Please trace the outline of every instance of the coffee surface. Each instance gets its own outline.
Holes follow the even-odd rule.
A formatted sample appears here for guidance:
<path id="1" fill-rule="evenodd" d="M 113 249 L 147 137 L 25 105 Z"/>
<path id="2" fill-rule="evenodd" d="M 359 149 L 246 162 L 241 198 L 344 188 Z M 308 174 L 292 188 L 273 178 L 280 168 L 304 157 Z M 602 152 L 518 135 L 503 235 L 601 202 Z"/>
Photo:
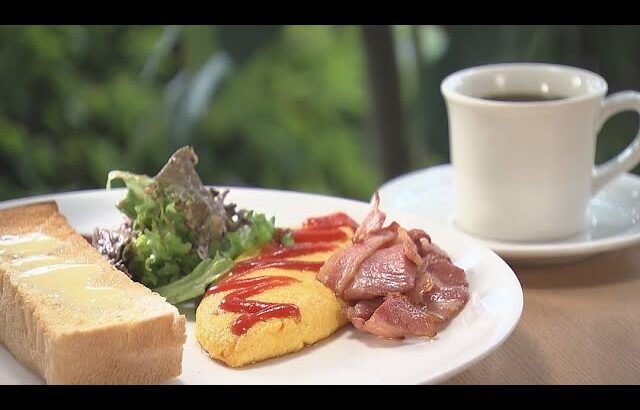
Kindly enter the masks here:
<path id="1" fill-rule="evenodd" d="M 558 100 L 566 98 L 565 96 L 554 95 L 550 94 L 516 93 L 507 93 L 503 94 L 491 94 L 481 97 L 482 98 L 488 100 L 508 102 L 532 102 L 551 101 Z"/>

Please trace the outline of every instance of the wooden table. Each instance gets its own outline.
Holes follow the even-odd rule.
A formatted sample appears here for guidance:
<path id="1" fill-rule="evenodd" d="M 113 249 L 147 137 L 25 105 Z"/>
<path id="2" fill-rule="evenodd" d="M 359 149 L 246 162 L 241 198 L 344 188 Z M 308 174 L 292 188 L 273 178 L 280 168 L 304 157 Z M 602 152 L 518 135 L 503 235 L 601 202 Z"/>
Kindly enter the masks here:
<path id="1" fill-rule="evenodd" d="M 524 309 L 520 322 L 509 338 L 489 356 L 445 383 L 450 384 L 640 384 L 640 245 L 599 255 L 578 262 L 538 267 L 511 265 L 522 285 L 524 292 Z"/>

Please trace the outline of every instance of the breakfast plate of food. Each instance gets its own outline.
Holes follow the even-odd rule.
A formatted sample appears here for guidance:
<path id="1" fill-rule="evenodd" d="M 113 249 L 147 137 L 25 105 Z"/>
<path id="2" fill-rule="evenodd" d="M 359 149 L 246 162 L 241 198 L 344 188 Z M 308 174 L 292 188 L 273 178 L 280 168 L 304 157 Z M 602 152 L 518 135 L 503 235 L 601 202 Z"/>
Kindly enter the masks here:
<path id="1" fill-rule="evenodd" d="M 189 146 L 177 151 L 155 177 L 114 170 L 107 176 L 107 189 L 55 194 L 0 202 L 0 371 L 0 384 L 411 384 L 440 382 L 483 358 L 505 341 L 517 324 L 523 309 L 522 289 L 512 269 L 494 253 L 476 241 L 430 219 L 383 209 L 377 196 L 372 204 L 315 194 L 252 188 L 205 186 L 196 173 L 197 157 Z M 117 181 L 124 182 L 125 188 L 111 187 Z"/>

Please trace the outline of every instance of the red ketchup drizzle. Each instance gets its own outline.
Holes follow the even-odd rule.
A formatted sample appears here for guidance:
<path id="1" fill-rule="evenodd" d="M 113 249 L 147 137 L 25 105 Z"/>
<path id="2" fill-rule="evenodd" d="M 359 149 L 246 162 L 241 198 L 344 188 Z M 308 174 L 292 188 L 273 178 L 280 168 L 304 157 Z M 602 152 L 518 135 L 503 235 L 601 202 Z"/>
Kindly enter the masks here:
<path id="1" fill-rule="evenodd" d="M 302 256 L 320 252 L 326 252 L 334 250 L 338 247 L 336 244 L 324 242 L 311 243 L 311 242 L 295 243 L 292 245 L 284 247 L 272 248 L 265 246 L 262 251 L 261 257 L 268 258 L 282 258 Z"/>
<path id="2" fill-rule="evenodd" d="M 303 223 L 303 228 L 309 229 L 324 228 L 335 228 L 345 226 L 351 227 L 353 230 L 357 229 L 357 225 L 355 221 L 346 214 L 341 212 L 337 212 L 326 216 L 309 218 Z"/>
<path id="3" fill-rule="evenodd" d="M 231 270 L 231 275 L 238 276 L 256 270 L 270 268 L 276 268 L 290 270 L 294 270 L 313 271 L 318 272 L 324 263 L 325 262 L 317 262 L 301 261 L 282 259 L 253 258 L 237 263 Z"/>
<path id="4" fill-rule="evenodd" d="M 350 227 L 354 232 L 357 226 L 354 220 L 344 213 L 340 212 L 321 217 L 309 218 L 303 223 L 303 228 L 291 231 L 292 237 L 296 243 L 327 241 L 335 241 L 347 239 L 347 233 L 340 229 L 342 227 Z"/>
<path id="5" fill-rule="evenodd" d="M 332 241 L 343 240 L 347 239 L 347 234 L 342 230 L 338 228 L 318 229 L 314 228 L 312 229 L 306 229 L 292 230 L 291 233 L 293 238 L 296 243 L 314 242 L 325 241 Z"/>
<path id="6" fill-rule="evenodd" d="M 347 226 L 355 230 L 358 225 L 344 213 L 335 213 L 323 217 L 309 218 L 303 224 L 303 228 L 291 231 L 295 244 L 281 248 L 277 242 L 264 246 L 260 255 L 253 258 L 241 261 L 235 264 L 230 273 L 230 278 L 220 284 L 211 286 L 207 291 L 207 295 L 233 290 L 220 301 L 219 308 L 226 311 L 240 314 L 233 322 L 231 328 L 232 334 L 241 335 L 258 322 L 273 318 L 301 317 L 298 305 L 287 303 L 276 303 L 255 301 L 245 299 L 267 290 L 300 282 L 298 279 L 286 276 L 261 276 L 249 278 L 241 278 L 242 274 L 261 269 L 272 268 L 318 272 L 324 263 L 320 261 L 304 261 L 285 259 L 290 257 L 294 257 L 335 250 L 338 246 L 329 241 L 343 240 L 347 238 L 347 234 L 338 228 Z"/>
<path id="7" fill-rule="evenodd" d="M 237 289 L 225 296 L 219 304 L 219 308 L 231 312 L 241 314 L 233 322 L 231 328 L 232 333 L 238 336 L 245 333 L 248 329 L 258 322 L 273 318 L 300 317 L 300 312 L 297 305 L 285 303 L 275 303 L 246 300 L 246 298 L 260 293 L 266 290 L 299 282 L 299 280 L 291 277 L 281 276 L 263 276 L 251 278 L 229 280 L 219 285 L 215 285 L 209 288 L 206 294 L 213 294 L 229 290 Z"/>

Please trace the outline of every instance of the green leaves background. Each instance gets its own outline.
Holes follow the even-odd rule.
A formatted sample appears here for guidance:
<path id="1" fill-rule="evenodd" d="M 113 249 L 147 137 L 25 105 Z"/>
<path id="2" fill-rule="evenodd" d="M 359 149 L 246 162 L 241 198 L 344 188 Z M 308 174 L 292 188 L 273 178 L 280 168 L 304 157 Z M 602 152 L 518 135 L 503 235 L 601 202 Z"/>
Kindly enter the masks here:
<path id="1" fill-rule="evenodd" d="M 216 185 L 248 185 L 334 194 L 366 200 L 383 180 L 372 147 L 369 94 L 359 26 L 4 26 L 0 28 L 0 200 L 47 192 L 103 187 L 106 174 L 112 168 L 153 175 L 178 146 L 193 144 L 200 157 L 199 172 L 206 183 Z M 601 73 L 609 82 L 610 91 L 640 88 L 640 26 L 515 26 L 394 26 L 395 41 L 407 125 L 405 138 L 409 139 L 409 170 L 448 161 L 446 110 L 439 91 L 439 82 L 448 73 L 472 65 L 513 61 L 536 61 L 575 65 Z M 612 157 L 630 141 L 638 125 L 635 114 L 626 113 L 608 121 L 598 142 L 597 161 Z"/>

